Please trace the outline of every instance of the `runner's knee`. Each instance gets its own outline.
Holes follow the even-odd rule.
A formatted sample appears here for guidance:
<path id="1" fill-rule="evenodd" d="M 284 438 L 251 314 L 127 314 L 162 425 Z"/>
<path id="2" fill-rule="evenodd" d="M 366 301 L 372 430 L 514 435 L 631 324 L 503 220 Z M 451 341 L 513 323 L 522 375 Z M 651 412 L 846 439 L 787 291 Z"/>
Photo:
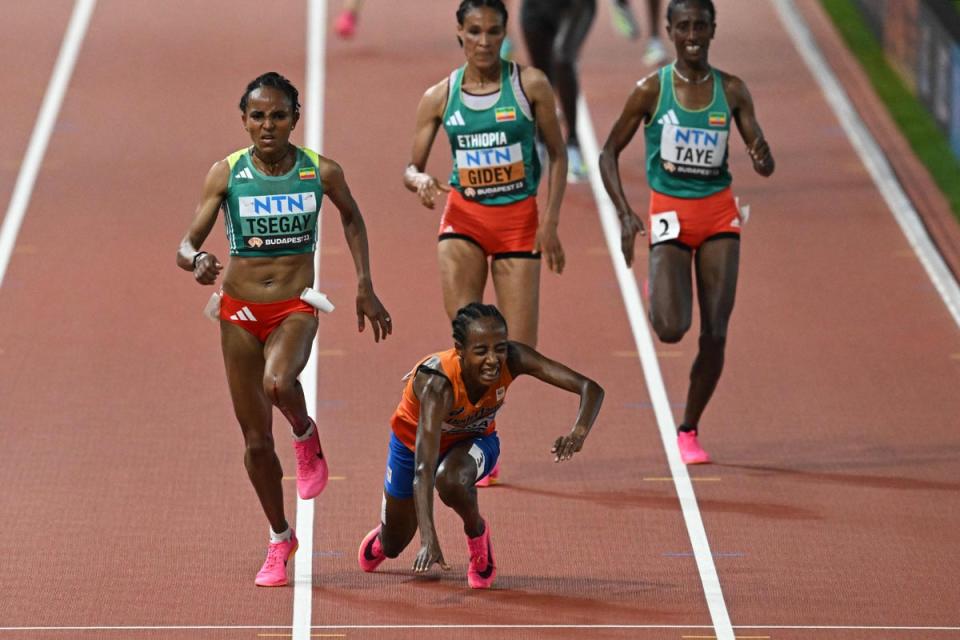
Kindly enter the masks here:
<path id="1" fill-rule="evenodd" d="M 415 529 L 414 531 L 404 532 L 391 534 L 385 531 L 381 532 L 381 546 L 385 556 L 392 559 L 398 557 L 409 544 L 412 539 Z"/>
<path id="2" fill-rule="evenodd" d="M 725 351 L 726 337 L 725 332 L 709 331 L 703 331 L 699 338 L 699 348 L 702 353 L 717 353 L 721 354 Z"/>
<path id="3" fill-rule="evenodd" d="M 690 321 L 682 322 L 675 319 L 667 318 L 655 313 L 651 312 L 650 317 L 650 321 L 655 333 L 660 341 L 666 343 L 677 343 L 682 339 L 690 327 Z"/>
<path id="4" fill-rule="evenodd" d="M 263 384 L 264 391 L 271 402 L 279 407 L 287 399 L 296 392 L 298 383 L 296 376 L 280 374 L 268 371 L 264 373 Z"/>
<path id="5" fill-rule="evenodd" d="M 442 501 L 449 506 L 453 503 L 459 502 L 466 496 L 468 488 L 473 486 L 476 480 L 474 469 L 470 467 L 466 467 L 455 470 L 448 468 L 442 464 L 437 473 L 435 481 L 435 486 Z"/>
<path id="6" fill-rule="evenodd" d="M 245 453 L 248 458 L 255 459 L 261 459 L 261 458 L 275 455 L 274 439 L 270 433 L 247 432 L 245 435 Z"/>

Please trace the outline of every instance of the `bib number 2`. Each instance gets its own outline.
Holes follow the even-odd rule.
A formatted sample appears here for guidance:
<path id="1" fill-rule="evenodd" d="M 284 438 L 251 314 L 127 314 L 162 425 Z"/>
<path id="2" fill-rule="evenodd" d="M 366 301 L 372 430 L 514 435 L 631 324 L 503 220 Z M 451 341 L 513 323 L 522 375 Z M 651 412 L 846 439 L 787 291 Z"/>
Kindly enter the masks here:
<path id="1" fill-rule="evenodd" d="M 650 217 L 650 230 L 651 244 L 653 245 L 678 238 L 680 234 L 680 225 L 676 210 L 667 212 L 655 214 Z"/>

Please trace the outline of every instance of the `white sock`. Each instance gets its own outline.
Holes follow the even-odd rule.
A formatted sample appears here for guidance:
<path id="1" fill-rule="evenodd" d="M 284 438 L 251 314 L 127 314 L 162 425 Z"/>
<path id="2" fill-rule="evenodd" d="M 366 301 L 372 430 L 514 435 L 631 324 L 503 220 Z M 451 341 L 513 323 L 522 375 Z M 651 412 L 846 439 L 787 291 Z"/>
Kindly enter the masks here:
<path id="1" fill-rule="evenodd" d="M 293 439 L 298 442 L 302 442 L 307 440 L 312 436 L 315 429 L 315 422 L 311 421 L 310 425 L 303 435 L 299 436 L 293 431 Z"/>
<path id="2" fill-rule="evenodd" d="M 274 544 L 290 540 L 292 533 L 292 529 L 288 526 L 285 531 L 279 533 L 275 533 L 270 527 L 270 540 L 271 544 Z"/>

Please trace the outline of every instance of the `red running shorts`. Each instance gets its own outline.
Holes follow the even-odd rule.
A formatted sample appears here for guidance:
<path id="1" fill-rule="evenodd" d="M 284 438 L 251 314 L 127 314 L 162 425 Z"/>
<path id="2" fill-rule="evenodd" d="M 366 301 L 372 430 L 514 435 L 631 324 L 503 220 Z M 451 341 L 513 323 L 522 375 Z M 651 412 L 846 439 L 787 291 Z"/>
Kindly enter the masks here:
<path id="1" fill-rule="evenodd" d="M 461 239 L 469 241 L 481 248 L 486 256 L 491 256 L 495 259 L 510 258 L 540 258 L 539 254 L 533 253 L 539 219 L 536 197 L 532 196 L 518 202 L 506 205 L 485 205 L 467 200 L 454 188 L 448 195 L 445 209 L 440 223 L 439 240 L 452 239 Z"/>
<path id="2" fill-rule="evenodd" d="M 738 208 L 730 187 L 708 197 L 692 199 L 679 198 L 652 191 L 650 202 L 648 222 L 648 231 L 651 246 L 667 242 L 677 243 L 691 249 L 697 249 L 708 239 L 719 236 L 739 236 L 741 231 L 741 220 Z"/>

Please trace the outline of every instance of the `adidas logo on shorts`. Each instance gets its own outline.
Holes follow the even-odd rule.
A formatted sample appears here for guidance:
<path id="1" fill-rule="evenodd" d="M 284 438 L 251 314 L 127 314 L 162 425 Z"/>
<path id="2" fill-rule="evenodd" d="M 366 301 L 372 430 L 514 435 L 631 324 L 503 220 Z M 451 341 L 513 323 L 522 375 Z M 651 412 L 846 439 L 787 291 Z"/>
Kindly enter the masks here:
<path id="1" fill-rule="evenodd" d="M 256 317 L 252 313 L 250 309 L 246 306 L 244 306 L 234 314 L 229 317 L 230 320 L 239 321 L 257 321 Z"/>

